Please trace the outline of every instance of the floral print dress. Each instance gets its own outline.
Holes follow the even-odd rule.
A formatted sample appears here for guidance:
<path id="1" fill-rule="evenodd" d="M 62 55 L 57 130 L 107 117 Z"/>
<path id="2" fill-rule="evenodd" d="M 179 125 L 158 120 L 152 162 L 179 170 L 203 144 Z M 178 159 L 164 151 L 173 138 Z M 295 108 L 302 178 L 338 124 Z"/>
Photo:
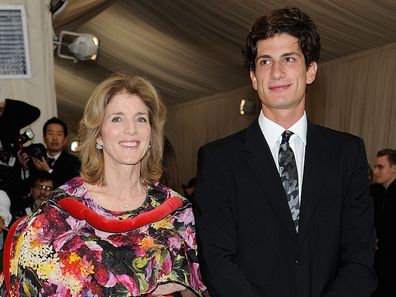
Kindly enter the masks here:
<path id="1" fill-rule="evenodd" d="M 77 177 L 55 191 L 51 197 L 43 203 L 39 209 L 20 223 L 13 238 L 10 254 L 10 296 L 149 296 L 159 285 L 172 282 L 183 285 L 199 296 L 209 296 L 201 279 L 197 256 L 194 219 L 191 207 L 187 200 L 171 190 L 159 184 L 150 187 L 145 201 L 141 207 L 133 211 L 117 212 L 107 210 L 96 204 L 89 195 L 81 177 Z M 174 195 L 183 203 L 170 213 L 162 213 L 160 218 L 134 229 L 121 232 L 111 232 L 112 224 L 124 220 L 132 220 L 140 216 L 155 212 Z M 85 220 L 76 218 L 73 211 L 82 209 L 104 219 L 106 232 L 97 228 Z M 67 213 L 60 202 L 67 197 L 71 197 L 80 207 L 73 206 Z M 0 290 L 3 296 L 7 296 L 4 281 Z"/>

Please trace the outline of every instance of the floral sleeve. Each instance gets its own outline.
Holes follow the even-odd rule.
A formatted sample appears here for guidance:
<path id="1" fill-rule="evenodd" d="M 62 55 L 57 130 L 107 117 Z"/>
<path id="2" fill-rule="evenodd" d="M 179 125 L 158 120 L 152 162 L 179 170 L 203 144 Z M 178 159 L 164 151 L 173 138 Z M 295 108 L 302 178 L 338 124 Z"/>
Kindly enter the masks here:
<path id="1" fill-rule="evenodd" d="M 185 249 L 184 256 L 186 257 L 186 261 L 179 262 L 189 266 L 187 267 L 180 267 L 180 271 L 187 271 L 189 272 L 187 276 L 189 280 L 189 285 L 194 291 L 199 292 L 205 296 L 203 293 L 206 291 L 206 288 L 202 281 L 199 269 L 197 248 L 196 239 L 196 234 L 194 217 L 193 212 L 191 206 L 176 212 L 174 218 L 174 225 L 177 230 L 180 237 L 183 241 L 182 243 Z M 171 250 L 175 247 L 175 243 L 169 242 L 169 247 Z M 174 240 L 171 237 L 170 241 Z"/>

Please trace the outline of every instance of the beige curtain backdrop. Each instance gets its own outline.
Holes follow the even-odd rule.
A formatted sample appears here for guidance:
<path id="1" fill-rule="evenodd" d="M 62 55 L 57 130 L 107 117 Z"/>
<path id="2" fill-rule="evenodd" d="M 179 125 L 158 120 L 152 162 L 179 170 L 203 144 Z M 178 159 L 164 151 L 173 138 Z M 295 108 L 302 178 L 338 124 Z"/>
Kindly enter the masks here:
<path id="1" fill-rule="evenodd" d="M 168 114 L 167 135 L 175 149 L 181 181 L 185 183 L 196 174 L 196 165 L 198 148 L 206 143 L 233 133 L 249 125 L 258 116 L 258 111 L 253 114 L 240 115 L 240 103 L 241 99 L 249 100 L 258 102 L 257 96 L 250 86 L 217 95 L 200 99 L 192 102 L 179 105 L 171 109 Z"/>
<path id="2" fill-rule="evenodd" d="M 28 44 L 30 55 L 32 77 L 28 79 L 8 79 L 0 80 L 0 98 L 4 99 L 9 98 L 24 101 L 37 107 L 41 110 L 40 118 L 34 122 L 31 126 L 35 134 L 34 142 L 42 142 L 42 127 L 45 121 L 57 113 L 56 106 L 55 86 L 54 79 L 52 31 L 52 17 L 48 7 L 50 0 L 0 0 L 0 4 L 9 5 L 21 5 L 25 6 L 28 38 Z"/>
<path id="3" fill-rule="evenodd" d="M 313 85 L 309 87 L 307 97 L 307 113 L 310 120 L 324 126 L 358 135 L 364 139 L 369 163 L 372 164 L 377 151 L 386 147 L 396 148 L 396 134 L 394 130 L 396 126 L 396 42 L 376 49 L 320 64 L 317 78 Z M 239 116 L 239 103 L 242 98 L 257 98 L 250 85 L 238 90 L 206 98 L 189 103 L 176 106 L 169 111 L 168 119 L 167 134 L 175 148 L 182 182 L 187 182 L 188 179 L 196 174 L 197 153 L 200 146 L 208 142 L 225 136 L 243 128 L 256 119 L 256 115 Z"/>
<path id="4" fill-rule="evenodd" d="M 343 58 L 320 64 L 317 79 L 308 91 L 307 111 L 310 119 L 314 122 L 334 129 L 348 132 L 364 138 L 369 163 L 372 165 L 377 151 L 383 148 L 396 148 L 396 42 L 381 47 Z"/>

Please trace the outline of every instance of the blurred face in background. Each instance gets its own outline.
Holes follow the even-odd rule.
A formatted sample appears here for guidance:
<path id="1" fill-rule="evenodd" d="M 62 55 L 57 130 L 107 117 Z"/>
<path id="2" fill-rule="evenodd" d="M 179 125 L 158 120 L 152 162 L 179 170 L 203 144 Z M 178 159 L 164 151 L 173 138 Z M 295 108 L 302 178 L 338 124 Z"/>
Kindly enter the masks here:
<path id="1" fill-rule="evenodd" d="M 396 179 L 396 164 L 391 165 L 388 159 L 388 156 L 381 156 L 376 158 L 374 165 L 374 171 L 373 169 L 374 177 L 374 182 L 375 182 L 382 185 L 386 188 Z"/>
<path id="2" fill-rule="evenodd" d="M 47 129 L 44 136 L 44 141 L 46 145 L 47 149 L 50 154 L 54 154 L 59 152 L 62 151 L 65 146 L 67 142 L 62 125 L 54 123 L 48 125 Z"/>
<path id="3" fill-rule="evenodd" d="M 34 199 L 34 202 L 40 202 L 40 203 L 48 197 L 51 193 L 53 189 L 54 185 L 52 180 L 46 180 L 44 181 L 36 181 L 34 185 L 32 186 L 31 191 L 31 195 Z"/>

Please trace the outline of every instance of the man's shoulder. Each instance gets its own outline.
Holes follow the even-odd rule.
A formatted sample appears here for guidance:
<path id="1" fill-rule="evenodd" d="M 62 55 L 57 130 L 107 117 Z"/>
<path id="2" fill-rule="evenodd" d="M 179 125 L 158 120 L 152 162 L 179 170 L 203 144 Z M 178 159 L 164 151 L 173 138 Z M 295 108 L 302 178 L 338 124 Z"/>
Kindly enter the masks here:
<path id="1" fill-rule="evenodd" d="M 357 136 L 350 133 L 337 130 L 327 127 L 311 123 L 309 123 L 308 130 L 308 135 L 320 135 L 322 139 L 323 139 L 330 143 L 337 144 L 341 142 L 343 143 L 350 142 L 361 142 L 362 140 L 361 138 Z"/>
<path id="2" fill-rule="evenodd" d="M 62 151 L 62 152 L 58 159 L 55 163 L 55 169 L 59 169 L 62 168 L 62 170 L 69 169 L 73 171 L 73 175 L 80 170 L 81 164 L 80 159 L 77 157 L 65 151 Z"/>
<path id="3" fill-rule="evenodd" d="M 216 152 L 216 151 L 221 152 L 225 150 L 229 151 L 235 148 L 241 147 L 244 143 L 245 136 L 247 131 L 249 127 L 229 135 L 222 138 L 217 139 L 206 144 L 201 147 L 200 150 L 206 150 Z"/>
<path id="4" fill-rule="evenodd" d="M 73 155 L 66 151 L 62 151 L 61 156 L 60 154 L 60 158 L 64 159 L 65 160 L 75 162 L 79 162 L 79 158 L 74 155 Z"/>
<path id="5" fill-rule="evenodd" d="M 389 192 L 391 196 L 392 197 L 396 198 L 396 178 L 389 186 L 387 190 L 388 194 Z"/>

